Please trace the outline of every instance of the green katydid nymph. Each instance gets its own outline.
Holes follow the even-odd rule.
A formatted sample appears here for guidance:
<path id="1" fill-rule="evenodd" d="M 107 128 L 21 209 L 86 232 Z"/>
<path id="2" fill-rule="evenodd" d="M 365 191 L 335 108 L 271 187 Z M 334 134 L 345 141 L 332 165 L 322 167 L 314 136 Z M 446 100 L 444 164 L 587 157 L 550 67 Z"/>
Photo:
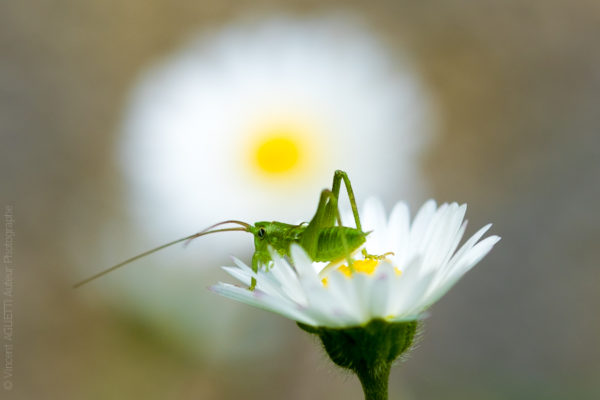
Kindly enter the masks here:
<path id="1" fill-rule="evenodd" d="M 125 265 L 165 248 L 181 242 L 187 242 L 202 236 L 219 232 L 242 231 L 251 233 L 254 237 L 255 250 L 252 259 L 252 268 L 255 273 L 261 267 L 267 267 L 272 260 L 271 249 L 284 256 L 289 256 L 290 246 L 294 243 L 300 244 L 313 261 L 324 262 L 335 262 L 347 259 L 349 267 L 352 263 L 350 255 L 364 243 L 369 232 L 363 232 L 354 195 L 350 181 L 345 172 L 338 170 L 334 174 L 332 189 L 324 189 L 321 193 L 316 213 L 310 221 L 296 225 L 273 221 L 269 222 L 265 221 L 257 222 L 253 225 L 237 220 L 227 220 L 211 226 L 197 233 L 160 246 L 128 259 L 84 280 L 73 286 L 78 287 Z M 339 194 L 342 180 L 345 185 L 355 222 L 356 228 L 348 227 L 342 225 L 338 204 Z M 237 227 L 214 229 L 225 224 L 237 224 Z M 254 290 L 256 282 L 254 278 L 249 289 Z"/>

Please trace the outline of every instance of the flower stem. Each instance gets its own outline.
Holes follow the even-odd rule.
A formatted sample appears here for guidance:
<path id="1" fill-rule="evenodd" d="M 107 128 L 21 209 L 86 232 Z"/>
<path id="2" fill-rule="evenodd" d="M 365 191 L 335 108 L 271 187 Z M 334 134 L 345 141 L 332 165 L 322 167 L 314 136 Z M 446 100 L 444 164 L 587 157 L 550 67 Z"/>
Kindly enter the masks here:
<path id="1" fill-rule="evenodd" d="M 355 371 L 361 383 L 365 397 L 365 400 L 388 400 L 388 386 L 389 376 L 391 368 L 391 364 L 381 365 L 381 368 L 365 368 L 364 371 Z"/>

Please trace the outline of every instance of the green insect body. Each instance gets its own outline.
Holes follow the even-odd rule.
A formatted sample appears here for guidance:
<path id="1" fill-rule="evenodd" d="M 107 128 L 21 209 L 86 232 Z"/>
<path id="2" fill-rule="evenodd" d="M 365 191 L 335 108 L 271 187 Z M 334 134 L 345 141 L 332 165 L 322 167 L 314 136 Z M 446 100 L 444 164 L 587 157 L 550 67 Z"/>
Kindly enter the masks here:
<path id="1" fill-rule="evenodd" d="M 295 225 L 274 221 L 270 222 L 264 221 L 258 222 L 252 225 L 236 220 L 223 221 L 200 232 L 163 245 L 126 260 L 76 284 L 75 288 L 125 265 L 165 248 L 181 242 L 188 242 L 198 237 L 218 232 L 233 231 L 243 231 L 251 233 L 254 237 L 255 250 L 252 259 L 252 268 L 255 273 L 261 268 L 268 268 L 272 260 L 271 249 L 283 256 L 290 256 L 290 246 L 295 243 L 302 247 L 313 261 L 326 262 L 337 262 L 347 258 L 348 265 L 352 264 L 351 254 L 364 243 L 369 232 L 363 232 L 350 180 L 345 172 L 337 170 L 334 175 L 332 189 L 322 190 L 316 213 L 310 221 Z M 343 226 L 340 215 L 338 205 L 339 192 L 342 180 L 344 182 L 354 217 L 356 228 Z M 234 223 L 239 227 L 214 229 L 219 226 Z M 253 279 L 249 290 L 253 290 L 257 282 Z"/>
<path id="2" fill-rule="evenodd" d="M 291 225 L 275 221 L 271 222 L 258 222 L 252 227 L 258 231 L 254 238 L 255 250 L 252 265 L 256 272 L 260 264 L 268 264 L 271 260 L 269 246 L 283 256 L 290 256 L 290 246 L 294 243 L 302 244 L 303 235 L 307 227 L 307 224 Z M 342 259 L 347 255 L 343 244 L 345 239 L 347 248 L 351 251 L 359 247 L 365 242 L 367 234 L 354 228 L 342 226 L 335 226 L 321 229 L 318 234 L 316 247 L 305 248 L 313 261 L 326 262 Z"/>
<path id="3" fill-rule="evenodd" d="M 317 250 L 316 254 L 310 255 L 313 261 L 319 261 L 324 262 L 331 261 L 335 261 L 346 257 L 346 251 L 344 248 L 344 240 L 345 238 L 348 249 L 353 250 L 361 246 L 366 240 L 367 233 L 352 228 L 341 226 L 343 227 L 332 227 L 323 229 L 319 234 Z"/>

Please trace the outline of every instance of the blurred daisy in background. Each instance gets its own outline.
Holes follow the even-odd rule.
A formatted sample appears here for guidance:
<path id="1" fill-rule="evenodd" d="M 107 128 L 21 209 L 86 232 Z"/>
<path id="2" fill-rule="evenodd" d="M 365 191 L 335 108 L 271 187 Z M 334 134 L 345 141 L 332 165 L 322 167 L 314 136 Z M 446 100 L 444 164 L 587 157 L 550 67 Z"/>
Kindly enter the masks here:
<path id="1" fill-rule="evenodd" d="M 359 199 L 362 193 L 376 192 L 390 199 L 399 196 L 416 197 L 422 186 L 416 159 L 428 141 L 431 114 L 420 79 L 397 50 L 392 53 L 361 22 L 348 16 L 295 17 L 281 15 L 260 19 L 243 19 L 199 35 L 143 72 L 133 89 L 124 116 L 118 152 L 125 178 L 128 209 L 133 218 L 132 231 L 139 251 L 188 235 L 221 220 L 238 219 L 252 223 L 261 220 L 276 220 L 292 223 L 310 219 L 315 212 L 321 189 L 330 186 L 335 168 L 348 171 Z M 231 254 L 248 260 L 252 250 L 252 237 L 230 232 L 201 238 L 183 251 L 168 250 L 136 262 L 163 268 L 143 271 L 132 266 L 122 271 L 116 286 L 124 300 L 120 306 L 133 307 L 132 314 L 148 320 L 152 326 L 189 347 L 197 346 L 205 359 L 207 352 L 226 352 L 237 357 L 258 352 L 277 352 L 277 340 L 266 325 L 247 331 L 249 315 L 233 305 L 220 303 L 218 315 L 208 305 L 216 299 L 203 289 L 219 278 L 219 268 Z M 264 346 L 245 346 L 251 335 L 259 335 Z M 136 251 L 127 250 L 123 259 Z M 108 265 L 121 259 L 107 261 Z"/>
<path id="2" fill-rule="evenodd" d="M 348 16 L 302 17 L 278 16 L 268 19 L 242 20 L 196 38 L 146 71 L 134 88 L 124 122 L 120 153 L 128 184 L 131 209 L 147 230 L 160 233 L 160 240 L 191 233 L 220 220 L 235 218 L 251 222 L 262 220 L 298 221 L 310 219 L 316 208 L 320 190 L 330 185 L 334 169 L 343 169 L 349 173 L 358 194 L 377 191 L 387 198 L 415 195 L 421 186 L 416 158 L 428 140 L 426 119 L 432 117 L 419 78 L 397 51 L 391 52 L 359 21 Z M 227 252 L 233 251 L 228 240 Z"/>

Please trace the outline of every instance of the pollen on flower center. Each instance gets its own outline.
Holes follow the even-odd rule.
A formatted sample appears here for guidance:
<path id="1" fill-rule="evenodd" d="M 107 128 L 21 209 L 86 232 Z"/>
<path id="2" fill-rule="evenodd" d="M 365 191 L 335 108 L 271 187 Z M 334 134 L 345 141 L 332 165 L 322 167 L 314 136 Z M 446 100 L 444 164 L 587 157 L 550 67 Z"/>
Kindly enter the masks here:
<path id="1" fill-rule="evenodd" d="M 348 277 L 351 277 L 353 273 L 363 273 L 369 275 L 374 273 L 380 261 L 376 259 L 365 259 L 363 260 L 359 260 L 355 261 L 352 265 L 353 271 L 349 266 L 345 265 L 339 266 L 338 270 Z"/>
<path id="2" fill-rule="evenodd" d="M 344 264 L 338 267 L 337 270 L 344 274 L 348 278 L 352 278 L 354 273 L 363 273 L 367 275 L 372 275 L 376 270 L 379 264 L 380 260 L 373 258 L 369 258 L 361 260 L 355 260 L 353 263 L 351 268 Z M 327 276 L 321 279 L 323 286 L 328 287 L 328 281 Z M 395 269 L 397 273 L 401 272 L 396 268 Z"/>
<path id="3" fill-rule="evenodd" d="M 352 265 L 352 268 L 344 264 L 336 269 L 343 274 L 348 278 L 352 278 L 354 273 L 362 273 L 368 275 L 373 275 L 382 260 L 387 260 L 382 257 L 374 257 L 372 258 L 367 258 L 360 260 L 355 260 Z M 394 271 L 397 276 L 401 276 L 402 272 L 399 268 L 395 267 L 394 266 Z M 327 281 L 325 277 L 323 280 L 324 285 L 327 286 Z"/>
<path id="4" fill-rule="evenodd" d="M 323 286 L 328 287 L 328 280 L 327 276 L 333 271 L 336 270 L 342 273 L 346 278 L 352 278 L 354 274 L 359 273 L 367 275 L 373 275 L 376 271 L 381 262 L 390 262 L 387 257 L 389 255 L 393 255 L 393 253 L 389 252 L 382 255 L 369 255 L 363 248 L 364 259 L 354 260 L 351 267 L 345 264 L 337 264 L 331 263 L 319 273 Z M 399 276 L 403 273 L 398 267 L 394 266 L 393 269 L 396 275 Z"/>

